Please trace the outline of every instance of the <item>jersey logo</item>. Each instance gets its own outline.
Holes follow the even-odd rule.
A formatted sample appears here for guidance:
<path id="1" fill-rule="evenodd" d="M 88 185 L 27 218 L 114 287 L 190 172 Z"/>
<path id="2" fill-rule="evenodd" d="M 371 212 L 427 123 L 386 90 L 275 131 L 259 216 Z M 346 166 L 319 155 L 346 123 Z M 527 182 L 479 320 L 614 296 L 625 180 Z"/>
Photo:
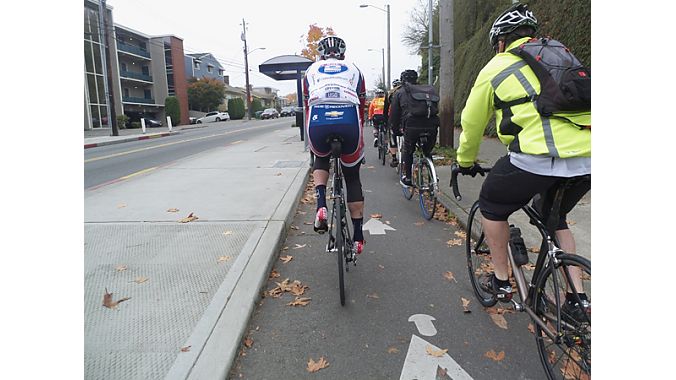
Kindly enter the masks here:
<path id="1" fill-rule="evenodd" d="M 340 73 L 344 72 L 348 70 L 347 66 L 343 64 L 327 64 L 319 67 L 318 71 L 323 74 L 329 74 L 331 75 Z"/>
<path id="2" fill-rule="evenodd" d="M 330 117 L 338 117 L 343 115 L 345 113 L 341 111 L 328 111 L 330 112 L 325 112 L 325 116 Z"/>

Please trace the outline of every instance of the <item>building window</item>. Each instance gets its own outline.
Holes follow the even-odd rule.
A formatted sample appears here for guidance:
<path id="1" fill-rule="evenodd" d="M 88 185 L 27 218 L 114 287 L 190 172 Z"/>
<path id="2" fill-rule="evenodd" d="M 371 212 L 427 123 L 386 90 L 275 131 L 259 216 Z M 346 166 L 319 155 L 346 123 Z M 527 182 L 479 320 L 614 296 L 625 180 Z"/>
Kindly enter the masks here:
<path id="1" fill-rule="evenodd" d="M 150 99 L 152 98 L 151 93 L 151 91 L 147 89 L 144 89 L 144 98 L 146 99 Z"/>
<path id="2" fill-rule="evenodd" d="M 198 61 L 194 61 L 194 66 L 196 70 L 199 70 L 200 68 L 200 62 Z"/>
<path id="3" fill-rule="evenodd" d="M 208 73 L 212 73 L 213 69 L 213 66 L 209 65 L 208 65 L 207 69 Z"/>
<path id="4" fill-rule="evenodd" d="M 220 69 L 219 68 L 218 74 L 219 76 L 223 76 L 224 75 L 224 71 Z"/>
<path id="5" fill-rule="evenodd" d="M 124 88 L 123 91 L 123 95 L 125 98 L 129 98 L 129 90 L 128 88 Z"/>

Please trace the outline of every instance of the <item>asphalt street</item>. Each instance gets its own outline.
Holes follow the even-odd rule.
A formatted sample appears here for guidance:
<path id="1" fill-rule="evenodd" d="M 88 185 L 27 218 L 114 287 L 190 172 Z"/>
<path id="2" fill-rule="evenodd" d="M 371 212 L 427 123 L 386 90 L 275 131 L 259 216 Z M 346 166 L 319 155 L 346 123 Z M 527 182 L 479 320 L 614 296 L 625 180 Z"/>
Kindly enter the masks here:
<path id="1" fill-rule="evenodd" d="M 84 188 L 89 189 L 122 179 L 130 178 L 135 175 L 148 172 L 183 158 L 212 149 L 239 143 L 254 139 L 258 136 L 276 130 L 287 128 L 295 121 L 291 118 L 280 118 L 271 120 L 233 121 L 210 123 L 207 127 L 185 130 L 178 134 L 158 139 L 151 139 L 128 142 L 121 144 L 107 145 L 84 150 Z M 155 130 L 149 129 L 149 133 Z"/>
<path id="2" fill-rule="evenodd" d="M 455 363 L 457 375 L 438 373 L 436 378 L 513 379 L 542 379 L 545 375 L 538 359 L 534 336 L 528 329 L 529 319 L 526 314 L 503 312 L 504 324 L 495 322 L 489 313 L 474 298 L 467 272 L 464 242 L 461 231 L 452 222 L 437 220 L 427 221 L 422 218 L 416 195 L 411 201 L 404 200 L 394 169 L 377 163 L 377 151 L 367 146 L 367 163 L 361 170 L 365 201 L 365 223 L 372 219 L 393 228 L 382 235 L 372 235 L 365 230 L 365 251 L 346 275 L 346 306 L 339 303 L 337 263 L 334 256 L 325 252 L 327 235 L 317 235 L 312 228 L 315 205 L 310 193 L 300 202 L 286 240 L 283 244 L 264 292 L 269 292 L 285 280 L 297 281 L 308 287 L 300 297 L 311 298 L 307 306 L 289 306 L 295 297 L 288 292 L 277 298 L 268 293 L 258 302 L 229 379 L 321 378 L 326 379 L 399 379 L 404 371 L 429 366 L 433 372 L 437 369 L 435 360 Z M 309 361 L 319 362 L 322 357 L 329 365 L 312 374 L 307 370 Z M 463 309 L 463 298 L 469 301 L 469 314 Z M 438 358 L 425 351 L 429 349 L 441 353 Z"/>

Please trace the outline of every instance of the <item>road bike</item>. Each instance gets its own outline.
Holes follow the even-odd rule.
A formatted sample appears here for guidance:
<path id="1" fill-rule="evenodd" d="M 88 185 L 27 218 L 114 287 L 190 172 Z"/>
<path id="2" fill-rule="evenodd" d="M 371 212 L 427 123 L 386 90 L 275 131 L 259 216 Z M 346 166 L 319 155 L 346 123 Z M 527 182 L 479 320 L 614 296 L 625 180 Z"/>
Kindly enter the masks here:
<path id="1" fill-rule="evenodd" d="M 378 128 L 378 140 L 377 145 L 378 153 L 378 157 L 382 165 L 385 165 L 388 152 L 388 133 L 385 123 L 381 123 Z"/>
<path id="2" fill-rule="evenodd" d="M 521 207 L 541 235 L 542 241 L 535 266 L 529 263 L 528 254 L 519 229 L 510 224 L 510 238 L 508 246 L 508 255 L 519 301 L 512 298 L 511 302 L 515 310 L 527 313 L 534 323 L 535 336 L 540 359 L 548 379 L 589 379 L 591 375 L 591 261 L 584 257 L 567 253 L 560 249 L 555 232 L 564 191 L 582 181 L 590 181 L 590 175 L 561 180 L 556 186 L 547 218 L 533 204 Z M 481 286 L 481 281 L 492 269 L 489 248 L 483 231 L 479 205 L 477 200 L 470 209 L 466 230 L 466 249 L 468 272 L 475 295 L 482 306 L 491 307 L 497 303 L 496 297 Z M 456 199 L 462 199 L 457 185 L 458 165 L 453 163 L 451 173 L 451 185 Z M 577 305 L 571 308 L 564 304 L 566 292 L 573 293 Z M 583 302 L 577 295 L 586 291 L 589 302 Z M 482 175 L 490 171 L 490 167 L 480 167 L 478 173 Z M 528 280 L 526 275 L 532 268 L 532 275 Z"/>
<path id="3" fill-rule="evenodd" d="M 333 175 L 331 179 L 331 196 L 332 204 L 329 228 L 329 240 L 326 247 L 326 251 L 330 253 L 335 252 L 337 257 L 340 300 L 341 305 L 345 306 L 345 295 L 344 272 L 349 272 L 349 262 L 356 266 L 356 256 L 353 250 L 353 243 L 347 218 L 346 202 L 343 177 L 340 161 L 342 138 L 338 136 L 330 136 L 328 139 L 331 145 L 331 165 L 333 168 Z"/>
<path id="4" fill-rule="evenodd" d="M 433 218 L 437 205 L 438 183 L 438 179 L 432 159 L 424 154 L 423 147 L 431 136 L 427 133 L 421 133 L 415 145 L 415 151 L 413 156 L 411 172 L 411 177 L 412 187 L 402 186 L 402 191 L 406 199 L 409 200 L 413 197 L 414 191 L 417 191 L 419 196 L 419 205 L 423 216 L 427 221 Z M 404 169 L 404 164 L 399 156 L 398 174 L 400 179 Z M 402 148 L 403 139 L 399 141 L 399 152 Z"/>

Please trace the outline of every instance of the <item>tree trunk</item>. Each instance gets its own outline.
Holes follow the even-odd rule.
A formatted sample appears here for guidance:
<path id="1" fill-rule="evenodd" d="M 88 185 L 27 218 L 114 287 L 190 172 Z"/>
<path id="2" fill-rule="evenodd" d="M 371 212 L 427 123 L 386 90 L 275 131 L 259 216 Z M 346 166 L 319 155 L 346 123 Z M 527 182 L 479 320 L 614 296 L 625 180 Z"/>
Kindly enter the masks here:
<path id="1" fill-rule="evenodd" d="M 439 113 L 441 126 L 439 132 L 439 144 L 443 147 L 453 147 L 454 143 L 454 130 L 453 126 L 454 118 L 454 57 L 453 14 L 453 0 L 439 0 L 439 22 L 440 60 L 440 96 Z"/>

